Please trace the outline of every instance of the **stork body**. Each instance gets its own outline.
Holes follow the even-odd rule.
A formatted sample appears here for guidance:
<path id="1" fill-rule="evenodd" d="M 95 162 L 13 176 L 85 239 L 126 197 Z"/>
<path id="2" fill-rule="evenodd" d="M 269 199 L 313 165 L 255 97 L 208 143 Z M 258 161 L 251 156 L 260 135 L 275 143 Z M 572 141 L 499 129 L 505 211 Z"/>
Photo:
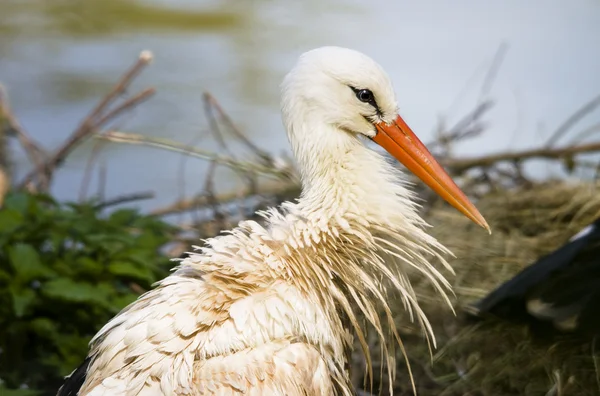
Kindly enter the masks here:
<path id="1" fill-rule="evenodd" d="M 444 264 L 445 248 L 423 230 L 425 225 L 400 174 L 384 157 L 365 146 L 363 136 L 374 140 L 403 162 L 441 195 L 478 224 L 488 227 L 483 218 L 451 181 L 398 115 L 395 97 L 388 76 L 373 60 L 357 52 L 341 48 L 327 47 L 305 53 L 283 83 L 282 115 L 302 178 L 302 194 L 298 201 L 264 212 L 264 224 L 246 220 L 232 230 L 213 239 L 183 260 L 175 272 L 118 314 L 93 338 L 87 368 L 76 371 L 58 394 L 137 396 L 141 395 L 310 395 L 353 394 L 345 369 L 347 349 L 352 346 L 351 331 L 359 337 L 366 352 L 358 311 L 367 319 L 383 339 L 385 330 L 396 331 L 386 299 L 386 287 L 395 291 L 431 336 L 431 330 L 407 278 L 408 267 L 422 272 L 442 294 L 451 286 L 429 261 L 436 260 Z M 383 306 L 387 318 L 378 318 L 377 305 Z M 352 325 L 347 330 L 342 316 Z M 383 353 L 392 362 L 392 353 Z"/>

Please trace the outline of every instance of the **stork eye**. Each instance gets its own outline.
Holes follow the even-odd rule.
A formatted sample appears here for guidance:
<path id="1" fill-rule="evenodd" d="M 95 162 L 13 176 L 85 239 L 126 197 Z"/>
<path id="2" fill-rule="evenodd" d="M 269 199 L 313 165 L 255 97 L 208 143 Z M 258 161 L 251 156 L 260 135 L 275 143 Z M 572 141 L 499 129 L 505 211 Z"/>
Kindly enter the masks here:
<path id="1" fill-rule="evenodd" d="M 383 115 L 381 110 L 376 102 L 374 95 L 372 91 L 368 89 L 358 89 L 351 86 L 350 87 L 355 94 L 358 99 L 362 102 L 367 103 L 374 107 L 375 111 L 378 116 Z"/>
<path id="2" fill-rule="evenodd" d="M 370 90 L 366 89 L 361 89 L 356 91 L 356 95 L 359 100 L 365 103 L 370 103 L 370 104 L 374 103 L 374 96 L 372 92 Z"/>

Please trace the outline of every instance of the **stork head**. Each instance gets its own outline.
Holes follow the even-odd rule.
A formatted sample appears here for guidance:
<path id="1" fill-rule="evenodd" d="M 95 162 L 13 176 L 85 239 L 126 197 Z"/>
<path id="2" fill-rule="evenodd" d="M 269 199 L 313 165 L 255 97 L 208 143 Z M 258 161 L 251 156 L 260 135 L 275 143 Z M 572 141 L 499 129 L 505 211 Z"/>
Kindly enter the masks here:
<path id="1" fill-rule="evenodd" d="M 326 141 L 347 141 L 348 137 L 367 137 L 381 146 L 449 203 L 477 224 L 490 230 L 484 218 L 444 170 L 400 116 L 392 84 L 386 72 L 374 60 L 359 52 L 341 47 L 322 47 L 303 54 L 296 65 L 283 81 L 282 112 L 292 144 L 296 150 L 300 141 L 311 150 L 317 150 Z M 328 128 L 301 128 L 294 126 L 301 125 L 324 125 Z"/>
<path id="2" fill-rule="evenodd" d="M 323 47 L 304 53 L 300 58 L 296 66 L 288 75 L 284 81 L 284 114 L 286 102 L 290 105 L 304 105 L 310 107 L 310 114 L 306 114 L 330 125 L 350 133 L 363 135 L 372 138 L 376 135 L 375 123 L 380 122 L 391 123 L 397 116 L 397 104 L 391 81 L 383 69 L 369 57 L 357 51 L 338 47 Z"/>

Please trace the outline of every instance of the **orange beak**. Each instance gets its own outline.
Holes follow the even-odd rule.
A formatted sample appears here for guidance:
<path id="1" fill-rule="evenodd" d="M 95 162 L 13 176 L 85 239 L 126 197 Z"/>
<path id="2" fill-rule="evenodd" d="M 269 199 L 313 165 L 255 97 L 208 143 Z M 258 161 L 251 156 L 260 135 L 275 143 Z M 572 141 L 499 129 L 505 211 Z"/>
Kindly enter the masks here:
<path id="1" fill-rule="evenodd" d="M 441 197 L 475 223 L 491 232 L 490 228 L 485 219 L 427 149 L 399 115 L 390 126 L 382 122 L 376 124 L 377 133 L 373 140 L 404 165 Z"/>

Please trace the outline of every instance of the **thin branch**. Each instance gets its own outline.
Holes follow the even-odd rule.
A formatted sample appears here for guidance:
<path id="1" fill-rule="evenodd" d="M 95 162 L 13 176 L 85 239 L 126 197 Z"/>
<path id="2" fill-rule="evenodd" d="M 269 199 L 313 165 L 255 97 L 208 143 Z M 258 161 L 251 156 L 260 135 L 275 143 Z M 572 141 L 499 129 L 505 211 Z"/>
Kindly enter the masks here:
<path id="1" fill-rule="evenodd" d="M 498 72 L 507 52 L 508 48 L 507 44 L 503 42 L 499 46 L 495 54 L 490 67 L 487 72 L 482 85 L 479 98 L 480 103 L 484 101 L 486 96 L 490 93 L 492 86 L 496 79 Z"/>
<path id="2" fill-rule="evenodd" d="M 573 144 L 578 143 L 586 139 L 594 134 L 598 132 L 600 132 L 600 123 L 598 123 L 587 128 L 580 132 L 576 135 L 570 140 L 570 144 Z"/>
<path id="3" fill-rule="evenodd" d="M 280 182 L 262 183 L 259 193 L 255 193 L 247 189 L 241 191 L 237 190 L 221 194 L 217 194 L 212 198 L 221 205 L 227 203 L 237 201 L 245 197 L 249 197 L 253 195 L 261 195 L 265 196 L 272 195 L 281 195 L 299 191 L 299 186 L 293 183 L 284 181 L 278 181 Z M 181 200 L 167 206 L 153 210 L 151 213 L 153 215 L 162 216 L 174 214 L 210 205 L 210 199 L 204 194 L 193 198 Z"/>
<path id="4" fill-rule="evenodd" d="M 210 129 L 221 147 L 227 155 L 229 155 L 232 159 L 237 160 L 234 152 L 230 150 L 227 144 L 218 122 L 212 110 L 213 108 L 217 110 L 223 119 L 225 119 L 233 132 L 240 140 L 253 149 L 254 147 L 252 143 L 235 127 L 230 119 L 222 109 L 210 93 L 205 92 L 203 98 L 205 114 L 211 127 Z M 235 173 L 241 178 L 252 184 L 254 183 L 253 176 L 250 172 L 235 169 Z M 214 172 L 214 162 L 212 162 L 209 172 Z"/>
<path id="5" fill-rule="evenodd" d="M 277 178 L 284 178 L 288 177 L 287 173 L 278 169 L 260 164 L 253 163 L 245 161 L 238 161 L 230 157 L 220 155 L 207 151 L 196 148 L 189 147 L 180 143 L 166 139 L 149 137 L 137 134 L 113 131 L 109 131 L 103 134 L 95 136 L 95 138 L 120 143 L 149 146 L 181 153 L 191 156 L 214 162 L 220 165 L 226 166 L 232 169 L 242 170 Z"/>
<path id="6" fill-rule="evenodd" d="M 213 101 L 213 97 L 209 93 L 205 92 L 203 95 L 204 110 L 205 114 L 210 126 L 210 129 L 218 143 L 225 152 L 225 153 L 233 158 L 235 158 L 234 154 L 230 151 L 228 146 L 226 143 L 216 118 L 212 110 L 214 108 Z"/>
<path id="7" fill-rule="evenodd" d="M 600 94 L 585 104 L 578 110 L 569 117 L 555 130 L 547 141 L 546 146 L 548 148 L 552 147 L 569 129 L 588 114 L 595 110 L 600 104 Z"/>
<path id="8" fill-rule="evenodd" d="M 100 200 L 104 200 L 107 183 L 108 174 L 107 169 L 107 167 L 105 161 L 101 161 L 100 165 L 98 168 L 98 177 L 97 196 Z"/>
<path id="9" fill-rule="evenodd" d="M 6 133 L 14 133 L 24 150 L 33 166 L 40 166 L 42 163 L 46 155 L 44 151 L 30 136 L 22 126 L 14 114 L 12 110 L 4 87 L 0 85 L 0 119 L 6 123 Z"/>
<path id="10" fill-rule="evenodd" d="M 2 208 L 4 199 L 6 195 L 10 189 L 11 183 L 10 176 L 7 169 L 0 164 L 0 208 Z"/>
<path id="11" fill-rule="evenodd" d="M 105 143 L 105 142 L 97 140 L 93 146 L 85 166 L 84 173 L 80 188 L 79 197 L 80 202 L 85 201 L 88 191 L 90 182 L 92 178 L 92 174 L 93 168 L 94 163 L 98 157 Z"/>
<path id="12" fill-rule="evenodd" d="M 118 205 L 142 200 L 146 200 L 154 198 L 155 196 L 154 192 L 150 191 L 145 192 L 140 192 L 131 194 L 123 195 L 104 201 L 94 206 L 97 209 L 105 209 L 109 207 Z"/>
<path id="13" fill-rule="evenodd" d="M 248 139 L 235 125 L 232 120 L 229 116 L 223 109 L 217 100 L 210 93 L 206 92 L 204 94 L 204 100 L 213 108 L 218 112 L 220 116 L 223 120 L 229 127 L 234 134 L 252 151 L 262 159 L 270 158 L 270 154 L 262 150 Z"/>
<path id="14" fill-rule="evenodd" d="M 600 151 L 600 142 L 586 144 L 553 149 L 554 148 L 541 148 L 521 151 L 517 151 L 493 154 L 488 156 L 474 158 L 460 159 L 452 159 L 442 160 L 443 165 L 450 171 L 457 173 L 461 173 L 471 168 L 480 167 L 488 167 L 494 165 L 499 162 L 506 161 L 522 161 L 526 159 L 540 158 L 551 159 L 555 159 L 567 157 L 573 155 Z"/>
<path id="15" fill-rule="evenodd" d="M 446 132 L 439 133 L 435 141 L 432 142 L 427 145 L 430 150 L 440 146 L 444 147 L 444 152 L 448 152 L 449 145 L 468 138 L 474 137 L 482 133 L 484 129 L 478 122 L 495 104 L 491 101 L 485 101 L 478 104 L 473 110 L 463 117 L 451 128 Z"/>
<path id="16" fill-rule="evenodd" d="M 487 98 L 498 74 L 501 65 L 505 57 L 508 47 L 507 43 L 501 43 L 498 48 L 490 65 L 484 77 L 474 109 L 469 113 L 461 118 L 452 128 L 445 128 L 443 118 L 439 122 L 436 135 L 436 140 L 427 146 L 436 147 L 440 145 L 445 155 L 449 157 L 452 144 L 462 140 L 480 135 L 485 128 L 477 122 L 490 110 L 494 103 Z"/>
<path id="17" fill-rule="evenodd" d="M 117 116 L 144 101 L 154 93 L 154 89 L 147 89 L 127 100 L 113 110 L 106 112 L 109 105 L 120 95 L 126 90 L 132 81 L 140 72 L 152 60 L 152 54 L 148 51 L 143 51 L 136 62 L 120 79 L 114 87 L 94 108 L 85 118 L 79 126 L 54 154 L 40 165 L 26 175 L 20 183 L 21 186 L 25 185 L 30 182 L 38 175 L 45 174 L 50 181 L 54 170 L 61 165 L 63 161 L 79 144 L 103 125 Z"/>
<path id="18" fill-rule="evenodd" d="M 204 192 L 208 206 L 211 208 L 213 220 L 217 223 L 218 228 L 224 229 L 226 225 L 226 217 L 224 213 L 220 210 L 220 202 L 217 198 L 214 189 L 214 176 L 216 168 L 216 162 L 211 162 L 209 167 L 205 181 Z"/>
<path id="19" fill-rule="evenodd" d="M 78 130 L 89 129 L 91 124 L 95 121 L 116 98 L 126 91 L 133 80 L 143 69 L 146 66 L 152 61 L 153 56 L 150 51 L 142 51 L 139 56 L 136 62 L 119 80 L 111 91 L 99 102 L 88 116 L 84 120 L 78 129 Z"/>

